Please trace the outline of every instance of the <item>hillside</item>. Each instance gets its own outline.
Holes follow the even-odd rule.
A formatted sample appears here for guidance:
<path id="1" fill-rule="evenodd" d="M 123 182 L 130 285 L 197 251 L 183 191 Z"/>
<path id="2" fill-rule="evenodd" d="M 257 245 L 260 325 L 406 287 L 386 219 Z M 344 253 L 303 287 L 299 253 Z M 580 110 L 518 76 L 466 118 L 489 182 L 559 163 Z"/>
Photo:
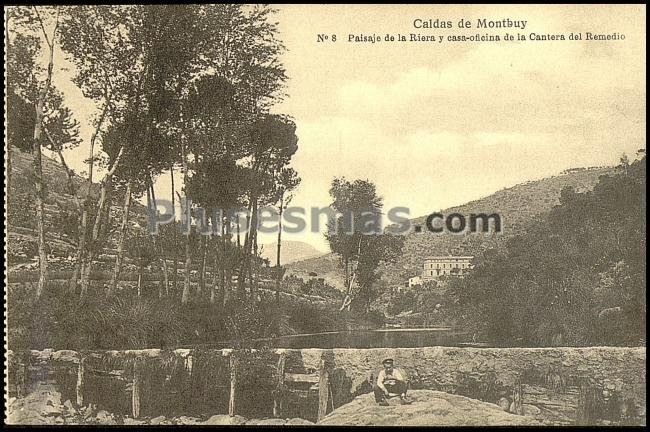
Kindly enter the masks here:
<path id="1" fill-rule="evenodd" d="M 32 154 L 12 148 L 11 155 L 11 173 L 10 188 L 7 198 L 8 261 L 10 267 L 20 263 L 35 262 L 37 253 L 35 209 L 33 203 L 34 186 L 33 179 Z M 77 240 L 76 230 L 78 223 L 75 218 L 75 201 L 68 188 L 67 173 L 59 162 L 48 157 L 44 154 L 41 159 L 46 188 L 45 211 L 47 244 L 53 257 L 51 268 L 56 269 L 58 265 L 57 259 L 66 258 L 75 252 Z M 131 213 L 131 229 L 137 229 L 137 224 L 143 227 L 146 222 L 146 207 L 132 200 Z M 111 218 L 121 218 L 123 197 L 123 193 L 115 192 L 113 198 L 110 213 Z M 74 181 L 78 196 L 83 197 L 87 189 L 87 181 L 75 174 Z M 99 184 L 93 183 L 91 190 L 92 202 L 99 194 Z M 113 231 L 109 236 L 109 248 L 115 248 L 117 234 Z"/>
<path id="2" fill-rule="evenodd" d="M 281 265 L 292 263 L 298 261 L 316 257 L 323 255 L 323 253 L 307 243 L 299 241 L 282 241 L 281 246 Z M 277 247 L 277 242 L 262 245 L 261 250 L 261 254 L 264 259 L 268 259 L 271 265 L 275 265 L 276 261 Z"/>
<path id="3" fill-rule="evenodd" d="M 607 167 L 568 170 L 560 175 L 524 183 L 498 191 L 491 195 L 462 205 L 440 211 L 445 215 L 457 212 L 466 215 L 473 213 L 500 213 L 502 221 L 502 232 L 498 234 L 473 234 L 455 235 L 447 233 L 436 234 L 425 231 L 418 233 L 413 232 L 406 234 L 406 240 L 402 255 L 396 263 L 383 268 L 383 280 L 390 285 L 401 285 L 410 277 L 420 274 L 423 258 L 430 255 L 476 255 L 482 251 L 517 234 L 522 232 L 522 228 L 537 216 L 546 212 L 559 203 L 560 190 L 568 185 L 578 192 L 592 189 L 600 176 L 612 173 L 614 168 Z M 288 273 L 303 276 L 310 272 L 314 272 L 331 284 L 341 289 L 343 288 L 343 278 L 338 258 L 331 253 L 324 256 L 293 263 L 287 266 Z M 425 226 L 426 215 L 412 220 L 412 224 Z"/>

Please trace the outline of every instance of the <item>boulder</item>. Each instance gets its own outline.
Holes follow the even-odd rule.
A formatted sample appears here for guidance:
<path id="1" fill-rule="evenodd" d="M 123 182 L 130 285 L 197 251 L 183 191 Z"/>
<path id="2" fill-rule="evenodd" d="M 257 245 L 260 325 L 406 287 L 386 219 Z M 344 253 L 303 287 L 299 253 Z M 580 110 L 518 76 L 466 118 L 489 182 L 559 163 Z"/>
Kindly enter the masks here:
<path id="1" fill-rule="evenodd" d="M 408 394 L 414 402 L 410 405 L 392 404 L 388 406 L 380 406 L 375 402 L 373 394 L 367 394 L 357 397 L 353 401 L 338 408 L 321 420 L 317 425 L 387 426 L 502 426 L 541 425 L 536 419 L 526 416 L 519 416 L 504 412 L 500 406 L 465 397 L 437 391 L 425 390 L 412 390 Z"/>
<path id="2" fill-rule="evenodd" d="M 97 422 L 101 425 L 115 425 L 117 424 L 115 420 L 112 415 L 108 412 L 104 410 L 99 410 L 101 411 L 98 411 L 95 418 Z"/>
<path id="3" fill-rule="evenodd" d="M 523 404 L 522 407 L 523 411 L 523 415 L 528 416 L 534 417 L 540 414 L 541 414 L 541 409 L 536 406 L 528 404 Z"/>
<path id="4" fill-rule="evenodd" d="M 497 405 L 499 405 L 503 411 L 508 412 L 510 407 L 511 403 L 509 399 L 505 397 L 501 397 L 497 403 Z"/>
<path id="5" fill-rule="evenodd" d="M 166 420 L 166 417 L 164 416 L 160 416 L 153 418 L 148 422 L 152 425 L 158 425 L 162 423 L 162 422 Z"/>
<path id="6" fill-rule="evenodd" d="M 221 415 L 214 415 L 204 422 L 199 423 L 205 425 L 240 425 L 245 423 L 247 421 L 244 417 L 236 415 L 232 417 L 228 415 L 223 414 Z"/>
<path id="7" fill-rule="evenodd" d="M 300 418 L 291 418 L 293 419 L 289 419 L 286 421 L 286 425 L 314 425 L 314 423 L 308 420 Z"/>
<path id="8" fill-rule="evenodd" d="M 181 416 L 176 419 L 175 418 L 175 423 L 179 425 L 190 425 L 201 424 L 201 420 L 197 418 L 185 416 Z"/>
<path id="9" fill-rule="evenodd" d="M 285 419 L 277 418 L 269 418 L 265 419 L 262 419 L 258 421 L 257 420 L 257 425 L 283 425 L 287 422 L 286 421 Z"/>
<path id="10" fill-rule="evenodd" d="M 131 418 L 129 417 L 125 417 L 123 420 L 123 424 L 126 425 L 132 426 L 141 425 L 145 423 L 145 421 Z"/>

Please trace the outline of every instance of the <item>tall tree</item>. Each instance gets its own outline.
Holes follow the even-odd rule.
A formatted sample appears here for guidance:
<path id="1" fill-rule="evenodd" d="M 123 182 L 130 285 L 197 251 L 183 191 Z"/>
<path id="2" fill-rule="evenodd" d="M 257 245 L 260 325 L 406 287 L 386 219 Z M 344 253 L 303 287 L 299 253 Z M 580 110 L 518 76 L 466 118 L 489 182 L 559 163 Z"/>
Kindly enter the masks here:
<path id="1" fill-rule="evenodd" d="M 373 297 L 373 285 L 379 277 L 377 270 L 380 263 L 392 260 L 400 253 L 404 238 L 388 234 L 382 234 L 381 219 L 382 199 L 377 195 L 375 185 L 367 180 L 356 180 L 351 182 L 343 178 L 335 178 L 330 189 L 330 194 L 333 200 L 330 206 L 338 215 L 328 221 L 328 230 L 326 237 L 333 252 L 340 256 L 344 268 L 346 288 L 346 295 L 340 310 L 349 310 L 355 301 L 363 306 L 364 311 L 368 311 Z"/>
<path id="2" fill-rule="evenodd" d="M 45 193 L 45 186 L 43 176 L 41 154 L 41 146 L 45 145 L 43 129 L 43 122 L 46 100 L 51 87 L 54 65 L 54 57 L 59 25 L 59 10 L 45 9 L 47 8 L 32 7 L 35 19 L 42 30 L 41 34 L 47 46 L 47 61 L 46 76 L 44 82 L 40 83 L 36 106 L 35 120 L 33 138 L 33 148 L 34 160 L 33 164 L 35 184 L 35 200 L 38 240 L 39 264 L 39 278 L 36 293 L 37 298 L 43 294 L 47 280 L 47 248 L 45 234 L 45 213 L 44 209 Z"/>
<path id="3" fill-rule="evenodd" d="M 243 259 L 240 267 L 238 283 L 239 292 L 243 291 L 246 274 L 251 272 L 251 259 L 257 252 L 253 247 L 257 242 L 258 209 L 261 199 L 276 190 L 276 178 L 273 174 L 279 171 L 288 164 L 297 150 L 297 144 L 298 140 L 295 131 L 296 127 L 292 120 L 278 115 L 268 115 L 255 122 L 251 128 L 249 141 L 252 145 L 252 153 L 249 164 L 250 179 L 248 192 L 249 200 L 249 208 L 251 215 L 249 232 L 244 243 Z M 255 303 L 255 284 L 251 281 L 251 297 Z M 270 200 L 271 204 L 277 202 L 277 198 Z M 266 200 L 263 204 L 270 202 Z"/>
<path id="4" fill-rule="evenodd" d="M 301 180 L 292 168 L 287 167 L 280 170 L 277 181 L 279 191 L 278 216 L 278 232 L 276 250 L 276 273 L 275 277 L 276 291 L 275 296 L 277 305 L 279 306 L 280 300 L 280 291 L 284 270 L 281 265 L 281 251 L 282 231 L 283 227 L 282 222 L 283 212 L 291 201 L 293 197 L 291 193 L 299 184 Z"/>
<path id="5" fill-rule="evenodd" d="M 64 25 L 64 48 L 71 54 L 76 67 L 75 81 L 86 95 L 102 104 L 96 130 L 91 139 L 91 156 L 89 160 L 89 186 L 91 182 L 95 159 L 94 148 L 95 141 L 100 134 L 106 134 L 101 129 L 103 124 L 114 128 L 121 124 L 129 130 L 137 130 L 136 136 L 145 138 L 136 141 L 104 137 L 101 141 L 107 173 L 101 181 L 97 215 L 104 213 L 107 206 L 107 198 L 113 186 L 113 176 L 125 160 L 138 161 L 141 166 L 139 173 L 148 179 L 161 170 L 161 166 L 168 164 L 167 140 L 157 139 L 166 136 L 158 131 L 157 124 L 166 121 L 170 114 L 169 107 L 164 100 L 169 92 L 168 85 L 169 65 L 162 61 L 160 36 L 169 35 L 175 29 L 166 27 L 167 34 L 158 33 L 161 8 L 137 6 L 79 6 L 71 9 L 70 17 Z M 82 296 L 87 292 L 93 259 L 101 245 L 97 241 L 102 228 L 102 219 L 96 215 L 88 241 L 88 205 L 91 194 L 87 194 L 82 221 L 78 255 L 81 259 Z M 169 18 L 163 15 L 162 20 Z"/>
<path id="6" fill-rule="evenodd" d="M 112 177 L 122 158 L 123 151 L 119 151 L 105 159 L 107 172 L 100 184 L 100 196 L 92 231 L 89 232 L 93 177 L 95 165 L 98 160 L 96 153 L 96 144 L 106 125 L 118 120 L 125 106 L 137 93 L 132 87 L 141 81 L 138 77 L 138 70 L 142 60 L 137 48 L 130 38 L 135 24 L 132 7 L 86 6 L 75 6 L 69 8 L 62 26 L 62 48 L 69 53 L 76 67 L 74 81 L 81 89 L 85 96 L 95 101 L 99 107 L 99 113 L 95 119 L 95 128 L 90 139 L 87 185 L 83 205 L 75 267 L 71 280 L 71 285 L 76 287 L 78 275 L 81 275 L 82 297 L 87 293 L 93 258 L 99 236 L 108 190 L 112 185 Z"/>

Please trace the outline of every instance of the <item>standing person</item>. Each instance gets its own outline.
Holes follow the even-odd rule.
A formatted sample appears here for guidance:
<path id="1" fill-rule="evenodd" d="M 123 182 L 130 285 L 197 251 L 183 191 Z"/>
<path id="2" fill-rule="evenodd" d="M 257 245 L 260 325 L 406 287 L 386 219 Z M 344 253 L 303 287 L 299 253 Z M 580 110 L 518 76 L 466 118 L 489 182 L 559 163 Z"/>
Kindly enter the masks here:
<path id="1" fill-rule="evenodd" d="M 376 402 L 381 406 L 389 406 L 387 399 L 392 396 L 399 395 L 400 399 L 400 403 L 404 405 L 413 403 L 406 395 L 408 389 L 409 381 L 406 373 L 394 367 L 394 360 L 389 358 L 382 361 L 383 370 L 379 372 L 376 383 L 373 389 Z"/>

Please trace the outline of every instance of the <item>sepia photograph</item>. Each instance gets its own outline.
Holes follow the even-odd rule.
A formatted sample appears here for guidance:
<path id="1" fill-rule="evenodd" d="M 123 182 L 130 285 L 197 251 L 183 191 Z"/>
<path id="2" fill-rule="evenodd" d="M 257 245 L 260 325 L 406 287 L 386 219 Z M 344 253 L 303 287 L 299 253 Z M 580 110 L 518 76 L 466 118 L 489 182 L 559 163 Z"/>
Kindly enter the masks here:
<path id="1" fill-rule="evenodd" d="M 4 7 L 4 424 L 11 426 L 265 426 L 288 427 L 333 426 L 646 426 L 646 5 L 206 4 L 51 5 L 13 4 Z"/>

